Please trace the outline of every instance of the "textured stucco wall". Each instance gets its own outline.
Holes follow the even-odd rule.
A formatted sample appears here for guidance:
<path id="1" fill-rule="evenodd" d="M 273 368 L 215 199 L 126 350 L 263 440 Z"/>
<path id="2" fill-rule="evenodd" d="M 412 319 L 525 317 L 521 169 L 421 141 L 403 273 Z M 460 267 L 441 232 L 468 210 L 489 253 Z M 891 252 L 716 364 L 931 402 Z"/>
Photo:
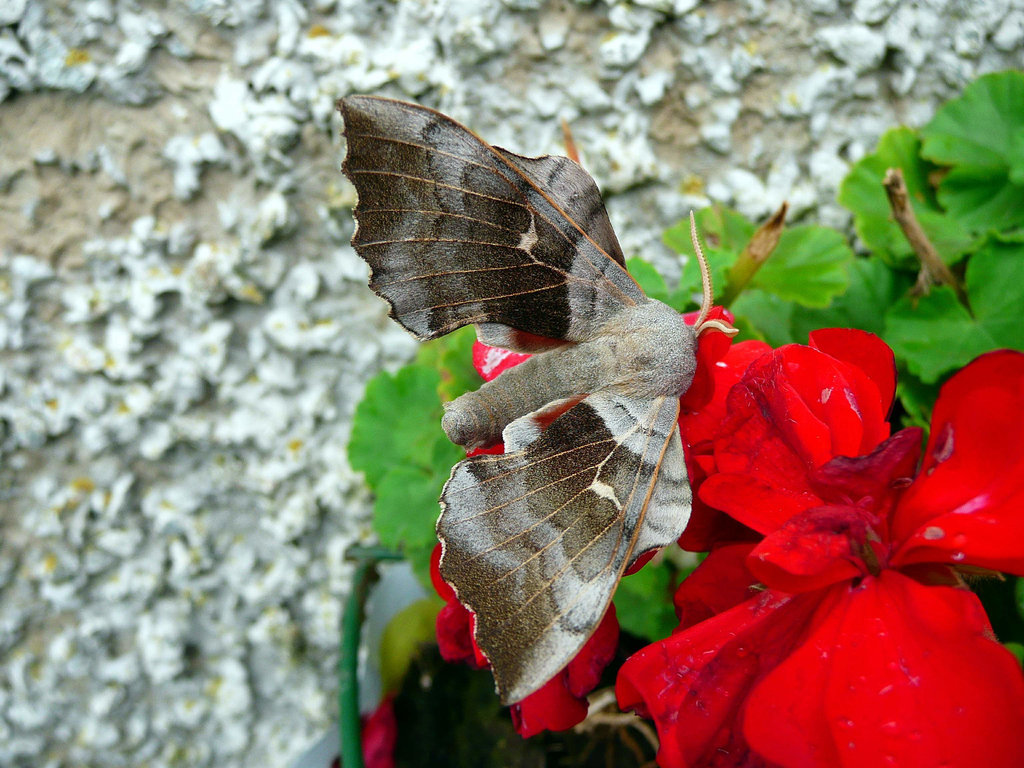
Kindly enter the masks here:
<path id="1" fill-rule="evenodd" d="M 570 120 L 586 164 L 601 186 L 625 251 L 651 259 L 671 277 L 680 267 L 658 240 L 662 229 L 709 200 L 723 201 L 757 217 L 788 198 L 797 218 L 846 227 L 833 194 L 846 169 L 895 123 L 919 124 L 978 73 L 1024 64 L 1024 0 L 721 0 L 637 0 L 633 3 L 461 0 L 272 2 L 267 0 L 3 2 L 0 10 L 0 765 L 286 765 L 334 721 L 338 625 L 349 572 L 341 557 L 348 543 L 368 536 L 368 494 L 344 460 L 351 413 L 369 375 L 407 359 L 414 346 L 365 287 L 365 268 L 348 245 L 354 192 L 338 172 L 342 147 L 332 102 L 346 93 L 376 91 L 419 100 L 462 119 L 491 141 L 522 153 L 561 152 L 559 118 Z"/>

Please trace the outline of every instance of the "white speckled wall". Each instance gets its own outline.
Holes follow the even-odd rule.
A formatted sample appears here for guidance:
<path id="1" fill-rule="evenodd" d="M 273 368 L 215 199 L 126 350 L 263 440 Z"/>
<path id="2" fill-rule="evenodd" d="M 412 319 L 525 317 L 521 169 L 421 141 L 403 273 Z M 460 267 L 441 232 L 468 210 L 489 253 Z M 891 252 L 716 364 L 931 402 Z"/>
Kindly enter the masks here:
<path id="1" fill-rule="evenodd" d="M 846 228 L 848 218 L 833 200 L 846 168 L 895 123 L 922 124 L 939 104 L 980 73 L 1024 64 L 1024 0 L 638 0 L 618 3 L 527 0 L 318 0 L 239 0 L 34 2 L 5 0 L 0 12 L 0 766 L 284 766 L 335 720 L 338 624 L 349 572 L 341 557 L 348 543 L 368 536 L 369 497 L 344 458 L 351 414 L 369 375 L 407 359 L 414 346 L 365 287 L 365 268 L 348 245 L 354 192 L 338 172 L 341 150 L 335 98 L 370 90 L 418 100 L 453 114 L 496 143 L 524 153 L 560 152 L 560 117 L 570 120 L 587 165 L 605 191 L 625 251 L 653 260 L 671 279 L 680 266 L 660 243 L 660 232 L 692 207 L 719 200 L 759 217 L 788 199 L 797 218 Z"/>

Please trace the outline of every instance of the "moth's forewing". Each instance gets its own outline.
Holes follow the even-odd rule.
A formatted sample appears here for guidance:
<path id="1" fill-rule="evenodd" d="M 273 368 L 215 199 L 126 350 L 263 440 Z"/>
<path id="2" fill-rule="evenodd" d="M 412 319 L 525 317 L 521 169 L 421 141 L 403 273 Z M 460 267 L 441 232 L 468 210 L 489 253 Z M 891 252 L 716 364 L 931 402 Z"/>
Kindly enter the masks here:
<path id="1" fill-rule="evenodd" d="M 476 641 L 491 663 L 503 702 L 514 703 L 538 688 L 571 661 L 601 620 L 624 568 L 633 560 L 638 539 L 648 548 L 669 544 L 681 535 L 690 501 L 684 466 L 664 467 L 665 484 L 657 489 L 658 508 L 683 514 L 656 514 L 658 526 L 648 529 L 644 522 L 653 509 L 649 504 L 667 454 L 673 461 L 681 458 L 677 423 L 679 399 L 664 397 L 647 401 L 596 393 L 554 421 L 534 442 L 516 453 L 469 458 L 456 466 L 442 496 L 443 513 L 437 528 L 445 547 L 441 574 L 455 586 L 459 599 L 477 614 Z"/>
<path id="2" fill-rule="evenodd" d="M 595 185 L 577 165 L 565 166 L 557 159 L 528 160 L 492 148 L 451 118 L 420 106 L 375 97 L 357 96 L 340 101 L 348 147 L 343 169 L 356 186 L 359 198 L 355 213 L 359 225 L 352 244 L 372 268 L 371 287 L 392 305 L 392 317 L 420 338 L 434 338 L 471 323 L 495 323 L 543 337 L 573 341 L 592 337 L 601 324 L 623 307 L 645 299 L 620 262 L 621 255 Z M 537 187 L 529 173 L 538 172 L 574 183 L 576 190 L 556 197 L 597 228 L 596 237 L 615 252 L 612 257 L 549 195 Z"/>

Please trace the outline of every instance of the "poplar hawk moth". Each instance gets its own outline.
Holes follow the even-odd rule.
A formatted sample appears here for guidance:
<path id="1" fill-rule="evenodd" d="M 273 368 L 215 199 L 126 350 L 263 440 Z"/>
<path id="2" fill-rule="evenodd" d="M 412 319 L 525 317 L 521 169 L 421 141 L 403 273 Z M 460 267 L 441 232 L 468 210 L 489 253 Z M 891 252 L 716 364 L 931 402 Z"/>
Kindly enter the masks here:
<path id="1" fill-rule="evenodd" d="M 469 449 L 505 442 L 503 455 L 476 455 L 456 464 L 443 490 L 437 532 L 442 545 L 441 574 L 476 618 L 475 640 L 491 664 L 499 694 L 506 705 L 522 700 L 561 670 L 581 648 L 602 619 L 621 575 L 643 554 L 676 541 L 690 514 L 691 497 L 678 425 L 679 399 L 694 377 L 697 330 L 667 305 L 648 298 L 630 276 L 595 181 L 575 162 L 562 156 L 524 157 L 490 145 L 453 119 L 425 107 L 381 97 L 353 96 L 339 100 L 348 147 L 342 169 L 358 190 L 353 246 L 371 268 L 370 287 L 390 304 L 390 316 L 420 340 L 432 339 L 472 323 L 483 343 L 533 355 L 528 360 L 447 404 L 441 425 L 451 441 Z M 706 287 L 704 315 L 711 304 Z"/>

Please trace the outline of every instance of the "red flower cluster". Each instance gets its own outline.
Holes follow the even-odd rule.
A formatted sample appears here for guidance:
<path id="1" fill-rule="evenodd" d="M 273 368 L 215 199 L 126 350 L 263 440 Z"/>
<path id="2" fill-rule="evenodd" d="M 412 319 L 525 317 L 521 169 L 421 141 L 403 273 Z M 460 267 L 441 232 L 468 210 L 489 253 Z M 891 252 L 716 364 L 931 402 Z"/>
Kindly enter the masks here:
<path id="1" fill-rule="evenodd" d="M 921 430 L 908 429 L 891 436 L 887 417 L 896 388 L 892 352 L 870 333 L 837 329 L 813 333 L 810 346 L 792 345 L 773 350 L 752 341 L 735 345 L 711 370 L 716 383 L 712 400 L 680 417 L 695 497 L 694 516 L 682 543 L 712 553 L 680 587 L 675 600 L 681 623 L 675 634 L 636 653 L 620 670 L 617 688 L 620 704 L 654 719 L 662 742 L 657 761 L 666 768 L 681 766 L 946 766 L 1016 766 L 1024 763 L 1024 679 L 1015 658 L 996 642 L 980 602 L 963 584 L 960 573 L 967 567 L 1024 573 L 1024 355 L 1010 351 L 986 354 L 953 377 L 941 390 L 920 470 Z"/>

